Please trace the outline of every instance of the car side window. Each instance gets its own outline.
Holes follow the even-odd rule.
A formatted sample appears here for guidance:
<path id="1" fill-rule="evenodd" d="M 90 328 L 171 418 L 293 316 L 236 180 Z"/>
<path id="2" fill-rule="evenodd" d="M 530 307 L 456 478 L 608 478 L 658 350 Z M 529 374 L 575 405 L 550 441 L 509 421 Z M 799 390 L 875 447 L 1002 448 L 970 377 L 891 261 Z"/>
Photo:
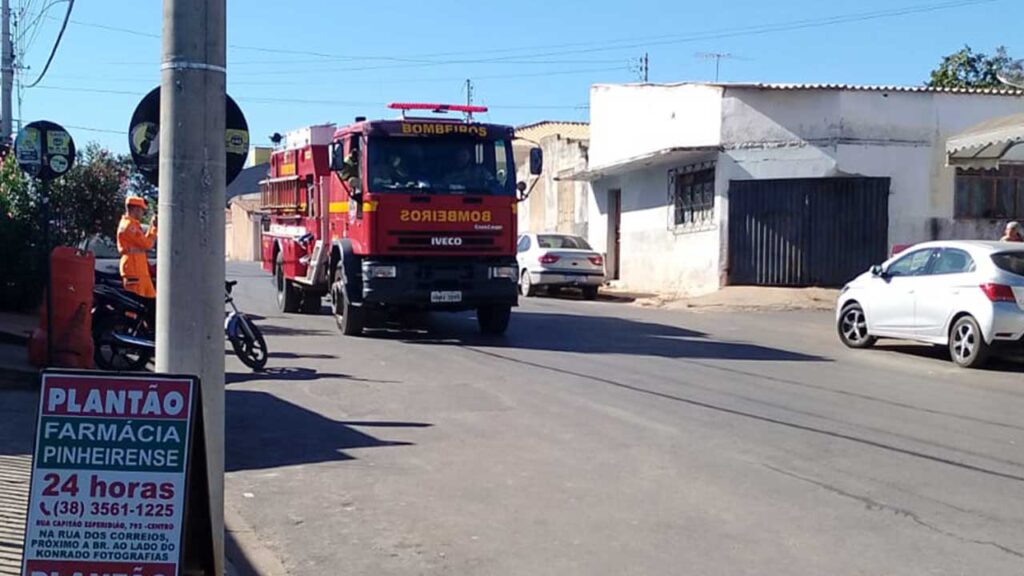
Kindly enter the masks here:
<path id="1" fill-rule="evenodd" d="M 517 247 L 517 252 L 525 252 L 529 250 L 531 245 L 530 237 L 524 235 L 520 240 Z"/>
<path id="2" fill-rule="evenodd" d="M 887 275 L 893 277 L 917 276 L 925 273 L 935 249 L 923 249 L 911 253 L 901 258 L 888 267 L 886 270 Z"/>
<path id="3" fill-rule="evenodd" d="M 976 268 L 975 263 L 968 253 L 963 250 L 948 248 L 942 250 L 935 259 L 931 269 L 930 274 L 936 275 L 945 274 L 960 274 L 973 272 Z"/>

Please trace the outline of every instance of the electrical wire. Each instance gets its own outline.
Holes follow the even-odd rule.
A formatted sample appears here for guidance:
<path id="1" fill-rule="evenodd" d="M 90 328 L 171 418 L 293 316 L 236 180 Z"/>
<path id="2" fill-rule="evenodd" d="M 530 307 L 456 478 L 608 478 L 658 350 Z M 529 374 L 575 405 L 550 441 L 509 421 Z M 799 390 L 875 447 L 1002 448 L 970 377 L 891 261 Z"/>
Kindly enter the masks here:
<path id="1" fill-rule="evenodd" d="M 70 19 L 75 0 L 68 0 L 68 8 L 65 15 L 64 20 L 59 31 L 53 47 L 42 71 L 37 79 L 31 83 L 25 86 L 25 88 L 32 88 L 38 85 L 40 81 L 44 78 L 55 56 L 62 39 L 65 30 Z"/>
<path id="2" fill-rule="evenodd" d="M 1000 0 L 951 0 L 946 2 L 914 5 L 898 8 L 766 24 L 736 28 L 727 28 L 689 35 L 666 35 L 602 40 L 598 42 L 583 42 L 525 47 L 435 53 L 411 57 L 352 55 L 343 56 L 321 52 L 231 44 L 231 49 L 267 53 L 313 56 L 331 61 L 390 61 L 399 63 L 393 66 L 336 69 L 332 71 L 347 71 L 474 63 L 497 63 L 519 59 L 533 59 L 555 56 L 632 49 L 643 47 L 710 40 L 752 35 L 759 35 L 852 23 L 960 8 L 996 2 Z M 158 39 L 162 37 L 158 34 L 75 20 L 76 25 Z M 494 54 L 507 54 L 533 50 L 550 50 L 542 53 L 521 54 L 482 59 L 462 60 L 429 60 L 437 57 L 448 56 Z M 316 73 L 325 71 L 319 68 L 308 72 Z M 557 50 L 561 48 L 574 48 L 570 50 Z"/>
<path id="3" fill-rule="evenodd" d="M 294 104 L 367 107 L 378 106 L 384 106 L 386 102 L 376 101 L 313 100 L 251 96 L 239 96 L 234 99 L 240 102 L 244 102 L 260 104 Z M 37 89 L 113 95 L 120 95 L 138 97 L 146 93 L 126 90 L 116 90 L 58 86 L 38 86 Z M 581 105 L 494 105 L 503 109 L 578 109 Z"/>

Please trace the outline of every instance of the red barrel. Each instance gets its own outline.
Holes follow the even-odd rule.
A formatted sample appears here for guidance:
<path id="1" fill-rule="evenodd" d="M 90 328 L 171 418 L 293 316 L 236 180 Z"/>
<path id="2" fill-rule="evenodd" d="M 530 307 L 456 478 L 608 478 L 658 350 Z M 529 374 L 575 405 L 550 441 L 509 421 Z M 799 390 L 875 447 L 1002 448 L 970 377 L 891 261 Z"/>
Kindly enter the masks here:
<path id="1" fill-rule="evenodd" d="M 84 252 L 68 247 L 56 247 L 50 255 L 53 316 L 52 324 L 53 336 L 52 340 L 53 352 L 52 366 L 75 368 L 93 368 L 93 344 L 91 330 L 91 313 L 95 273 L 95 258 L 92 252 Z M 46 339 L 47 319 L 46 300 L 42 305 L 40 328 L 30 342 L 29 358 L 38 365 L 46 357 Z"/>

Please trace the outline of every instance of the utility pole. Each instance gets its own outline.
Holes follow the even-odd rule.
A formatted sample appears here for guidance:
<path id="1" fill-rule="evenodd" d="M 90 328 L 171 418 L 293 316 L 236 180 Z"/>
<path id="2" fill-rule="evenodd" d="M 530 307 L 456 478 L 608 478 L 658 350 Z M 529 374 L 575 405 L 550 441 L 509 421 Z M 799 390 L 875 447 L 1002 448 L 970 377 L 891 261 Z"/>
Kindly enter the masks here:
<path id="1" fill-rule="evenodd" d="M 163 29 L 159 153 L 159 222 L 156 339 L 156 372 L 198 375 L 201 384 L 215 576 L 224 574 L 224 340 L 225 222 L 226 0 L 163 0 Z"/>
<path id="2" fill-rule="evenodd" d="M 644 83 L 648 83 L 649 79 L 649 59 L 648 54 L 646 51 L 643 56 L 642 61 L 641 70 Z"/>
<path id="3" fill-rule="evenodd" d="M 0 138 L 4 146 L 10 145 L 12 132 L 12 99 L 14 72 L 13 57 L 13 48 L 10 31 L 11 19 L 10 0 L 2 0 L 0 7 L 2 14 L 0 18 L 0 43 L 3 43 L 0 47 Z"/>
<path id="4" fill-rule="evenodd" d="M 465 82 L 466 102 L 466 106 L 473 106 L 473 85 L 472 80 L 467 78 Z M 471 121 L 473 117 L 471 112 L 466 112 L 466 119 Z"/>

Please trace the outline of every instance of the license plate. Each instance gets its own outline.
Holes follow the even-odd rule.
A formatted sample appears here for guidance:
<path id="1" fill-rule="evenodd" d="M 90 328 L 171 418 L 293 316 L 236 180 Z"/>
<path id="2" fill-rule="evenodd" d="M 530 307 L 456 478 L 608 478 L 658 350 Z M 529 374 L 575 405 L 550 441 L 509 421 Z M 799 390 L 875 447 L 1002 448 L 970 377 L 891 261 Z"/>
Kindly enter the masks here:
<path id="1" fill-rule="evenodd" d="M 462 291 L 432 291 L 430 295 L 431 301 L 433 303 L 457 303 L 462 301 Z"/>

